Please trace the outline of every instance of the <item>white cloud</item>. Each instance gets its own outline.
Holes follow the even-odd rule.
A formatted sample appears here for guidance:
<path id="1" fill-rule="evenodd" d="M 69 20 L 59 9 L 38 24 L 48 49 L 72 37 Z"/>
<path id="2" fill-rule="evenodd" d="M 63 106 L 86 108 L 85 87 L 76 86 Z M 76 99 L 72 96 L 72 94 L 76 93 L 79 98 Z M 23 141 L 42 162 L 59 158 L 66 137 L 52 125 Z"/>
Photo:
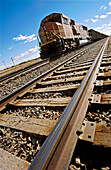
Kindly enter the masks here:
<path id="1" fill-rule="evenodd" d="M 15 57 L 15 59 L 18 59 L 30 54 L 35 52 L 40 48 L 36 46 L 35 47 L 28 50 Z"/>
<path id="2" fill-rule="evenodd" d="M 107 7 L 103 5 L 101 7 L 100 5 L 100 10 L 104 9 L 104 11 Z"/>
<path id="3" fill-rule="evenodd" d="M 109 29 L 106 30 L 106 29 L 102 31 L 101 32 L 107 35 L 111 35 L 111 28 Z"/>
<path id="4" fill-rule="evenodd" d="M 103 24 L 102 26 L 94 28 L 96 29 L 94 30 L 96 30 L 107 35 L 111 35 L 111 22 L 107 24 Z"/>
<path id="5" fill-rule="evenodd" d="M 94 23 L 98 21 L 97 19 L 92 19 L 90 20 Z"/>
<path id="6" fill-rule="evenodd" d="M 24 61 L 30 60 L 36 58 L 40 57 L 39 50 L 38 51 L 39 47 L 35 46 L 35 47 L 28 50 L 15 57 L 13 57 L 15 64 L 18 64 Z M 2 70 L 6 68 L 7 67 L 9 67 L 13 65 L 12 61 L 8 61 L 10 62 L 4 62 L 6 63 L 6 67 L 3 63 L 3 65 L 0 65 L 0 70 Z"/>
<path id="7" fill-rule="evenodd" d="M 100 30 L 104 27 L 102 25 L 101 27 L 97 27 L 96 30 Z"/>
<path id="8" fill-rule="evenodd" d="M 102 27 L 106 27 L 107 25 L 108 24 L 103 24 Z"/>
<path id="9" fill-rule="evenodd" d="M 89 22 L 89 19 L 87 19 L 83 21 L 88 22 Z"/>
<path id="10" fill-rule="evenodd" d="M 100 16 L 98 15 L 93 16 L 96 18 L 97 18 Z"/>
<path id="11" fill-rule="evenodd" d="M 101 15 L 100 18 L 103 19 L 107 17 L 107 15 Z"/>
<path id="12" fill-rule="evenodd" d="M 101 7 L 100 5 L 100 11 L 104 6 L 103 4 Z"/>
<path id="13" fill-rule="evenodd" d="M 27 35 L 24 36 L 20 34 L 19 37 L 13 37 L 13 40 L 20 41 L 18 40 L 23 40 L 27 39 Z"/>
<path id="14" fill-rule="evenodd" d="M 111 13 L 111 12 L 108 12 L 107 15 L 110 15 Z"/>
<path id="15" fill-rule="evenodd" d="M 111 2 L 109 2 L 109 6 L 111 6 Z"/>
<path id="16" fill-rule="evenodd" d="M 38 38 L 35 37 L 35 34 L 31 34 L 33 35 L 28 36 L 27 40 L 23 43 L 25 43 L 29 42 L 34 41 Z"/>
<path id="17" fill-rule="evenodd" d="M 111 22 L 107 25 L 110 26 L 111 26 Z"/>
<path id="18" fill-rule="evenodd" d="M 8 48 L 10 50 L 14 47 L 12 46 Z"/>
<path id="19" fill-rule="evenodd" d="M 21 40 L 25 40 L 24 44 L 25 43 L 30 42 L 32 41 L 35 41 L 36 39 L 35 34 L 30 35 L 30 36 L 25 35 L 25 36 L 21 34 L 17 37 L 13 37 L 13 40 L 20 41 Z"/>
<path id="20" fill-rule="evenodd" d="M 104 31 L 111 30 L 111 27 L 108 27 L 104 29 Z"/>
<path id="21" fill-rule="evenodd" d="M 29 56 L 25 56 L 23 59 L 23 61 L 25 61 L 29 60 L 40 57 L 39 51 L 37 51 L 37 52 Z"/>

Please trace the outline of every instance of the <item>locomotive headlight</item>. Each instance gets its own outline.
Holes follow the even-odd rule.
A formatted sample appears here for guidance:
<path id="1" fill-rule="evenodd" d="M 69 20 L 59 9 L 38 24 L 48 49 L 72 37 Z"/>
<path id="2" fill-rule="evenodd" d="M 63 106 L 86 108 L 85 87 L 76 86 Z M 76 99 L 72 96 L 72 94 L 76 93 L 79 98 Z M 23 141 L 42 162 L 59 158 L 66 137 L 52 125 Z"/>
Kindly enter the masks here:
<path id="1" fill-rule="evenodd" d="M 46 31 L 46 29 L 47 29 L 45 25 L 44 25 L 43 29 L 44 27 L 44 31 Z"/>

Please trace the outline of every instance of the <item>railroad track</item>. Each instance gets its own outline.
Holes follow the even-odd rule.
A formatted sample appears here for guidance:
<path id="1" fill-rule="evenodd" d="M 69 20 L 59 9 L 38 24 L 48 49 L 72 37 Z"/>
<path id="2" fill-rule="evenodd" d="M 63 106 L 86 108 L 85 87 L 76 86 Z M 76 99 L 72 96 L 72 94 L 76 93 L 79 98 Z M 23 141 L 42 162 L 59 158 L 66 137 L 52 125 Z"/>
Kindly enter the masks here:
<path id="1" fill-rule="evenodd" d="M 74 168 L 75 165 L 82 167 L 81 159 L 78 163 L 72 159 L 74 149 L 78 154 L 78 148 L 75 149 L 78 139 L 81 141 L 88 141 L 93 145 L 95 137 L 93 136 L 96 128 L 96 137 L 97 136 L 100 123 L 97 130 L 97 126 L 94 121 L 104 123 L 104 125 L 109 131 L 105 134 L 110 136 L 111 134 L 109 130 L 110 126 L 110 120 L 111 116 L 108 117 L 107 121 L 105 120 L 106 116 L 105 115 L 99 119 L 97 115 L 94 115 L 94 111 L 92 106 L 97 105 L 105 105 L 107 109 L 110 108 L 111 97 L 110 95 L 111 59 L 110 52 L 111 40 L 107 39 L 102 41 L 90 50 L 83 50 L 74 56 L 44 73 L 1 99 L 0 104 L 1 108 L 0 123 L 0 136 L 1 158 L 1 162 L 0 166 L 10 169 L 27 169 L 28 166 L 31 169 L 63 169 Z M 87 134 L 85 139 L 84 131 L 88 131 L 85 125 L 93 127 L 91 134 Z M 107 141 L 107 147 L 111 148 L 111 147 Z M 102 77 L 105 81 L 99 81 Z M 100 84 L 102 87 L 102 93 L 100 90 Z M 106 88 L 108 93 L 104 93 Z M 98 140 L 94 142 L 96 146 Z M 15 163 L 11 164 L 10 160 Z M 92 120 L 94 116 L 95 120 Z M 98 115 L 100 115 L 98 110 Z"/>
<path id="2" fill-rule="evenodd" d="M 21 69 L 19 69 L 15 71 L 8 74 L 6 74 L 0 77 L 0 86 L 1 88 L 0 93 L 0 97 L 2 97 L 13 91 L 15 89 L 26 83 L 28 81 L 32 79 L 38 75 L 40 73 L 36 71 L 39 70 L 44 66 L 45 66 L 49 63 L 48 60 L 43 60 L 41 61 L 40 61 L 31 65 L 25 67 Z"/>
<path id="3" fill-rule="evenodd" d="M 32 64 L 21 69 L 16 70 L 10 73 L 6 74 L 2 76 L 0 76 L 0 82 L 2 82 L 8 79 L 13 78 L 16 76 L 18 76 L 24 73 L 26 73 L 34 70 L 38 68 L 38 65 L 40 67 L 44 65 L 42 64 L 45 64 L 47 60 L 44 60 L 40 61 L 36 63 Z"/>
<path id="4" fill-rule="evenodd" d="M 3 76 L 0 77 L 0 98 L 1 98 L 13 91 L 13 90 L 18 88 L 20 87 L 34 78 L 40 75 L 46 71 L 53 67 L 61 62 L 62 62 L 73 55 L 74 55 L 80 51 L 81 51 L 81 48 L 73 52 L 70 53 L 72 54 L 68 54 L 64 56 L 59 59 L 59 58 L 54 61 L 50 61 L 50 62 L 47 60 L 41 61 L 32 65 L 31 65 L 27 67 L 14 72 L 7 75 Z M 89 49 L 97 43 L 99 43 L 97 42 L 95 43 L 91 44 L 93 45 L 88 45 L 87 49 L 88 47 Z M 86 47 L 82 47 L 83 51 Z"/>

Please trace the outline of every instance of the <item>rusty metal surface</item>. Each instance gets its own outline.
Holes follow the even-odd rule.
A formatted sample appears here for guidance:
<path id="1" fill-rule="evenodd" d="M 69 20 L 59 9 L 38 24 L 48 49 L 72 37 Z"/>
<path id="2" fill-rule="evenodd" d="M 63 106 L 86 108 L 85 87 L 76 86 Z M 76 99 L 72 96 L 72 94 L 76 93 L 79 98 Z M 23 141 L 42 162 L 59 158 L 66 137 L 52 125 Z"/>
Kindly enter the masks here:
<path id="1" fill-rule="evenodd" d="M 103 80 L 96 80 L 95 85 L 96 86 L 103 86 Z"/>
<path id="2" fill-rule="evenodd" d="M 95 132 L 96 124 L 95 122 L 87 121 L 83 120 L 85 121 L 83 123 L 80 131 L 82 132 L 79 137 L 79 139 L 86 141 L 92 142 L 93 144 Z"/>
<path id="3" fill-rule="evenodd" d="M 103 46 L 94 62 L 91 67 L 88 73 L 82 82 L 80 87 L 77 90 L 68 105 L 57 123 L 48 137 L 37 155 L 29 168 L 30 170 L 37 169 L 46 169 L 48 167 L 48 169 L 68 169 L 68 166 L 70 162 L 73 152 L 77 142 L 78 137 L 76 133 L 80 128 L 84 118 L 88 106 L 89 100 L 88 102 L 89 96 L 90 96 L 94 86 L 94 82 L 96 79 L 99 66 L 108 40 L 107 40 Z M 58 148 L 55 153 L 56 146 Z M 51 160 L 51 158 L 53 154 L 53 158 Z M 49 167 L 48 163 L 50 162 L 50 163 Z"/>
<path id="4" fill-rule="evenodd" d="M 91 103 L 100 103 L 101 101 L 101 94 L 92 94 L 90 100 Z"/>

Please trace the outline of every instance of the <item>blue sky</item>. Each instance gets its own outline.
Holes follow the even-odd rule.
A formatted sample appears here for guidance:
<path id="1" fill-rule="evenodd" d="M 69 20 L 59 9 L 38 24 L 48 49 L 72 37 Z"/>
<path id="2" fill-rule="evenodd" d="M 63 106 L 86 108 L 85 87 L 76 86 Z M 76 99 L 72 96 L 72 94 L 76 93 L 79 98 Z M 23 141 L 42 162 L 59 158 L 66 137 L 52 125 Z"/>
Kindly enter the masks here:
<path id="1" fill-rule="evenodd" d="M 39 52 L 38 43 L 36 39 L 37 34 L 38 36 L 38 32 L 39 26 L 41 21 L 45 16 L 54 12 L 59 12 L 64 14 L 73 19 L 78 23 L 82 23 L 82 24 L 87 26 L 89 29 L 92 28 L 104 33 L 111 35 L 111 0 L 0 0 L 0 55 L 0 70 L 5 68 L 5 63 L 7 67 L 8 67 L 13 65 L 12 58 L 15 64 L 22 62 L 23 61 L 24 61 L 35 58 L 39 56 Z"/>

